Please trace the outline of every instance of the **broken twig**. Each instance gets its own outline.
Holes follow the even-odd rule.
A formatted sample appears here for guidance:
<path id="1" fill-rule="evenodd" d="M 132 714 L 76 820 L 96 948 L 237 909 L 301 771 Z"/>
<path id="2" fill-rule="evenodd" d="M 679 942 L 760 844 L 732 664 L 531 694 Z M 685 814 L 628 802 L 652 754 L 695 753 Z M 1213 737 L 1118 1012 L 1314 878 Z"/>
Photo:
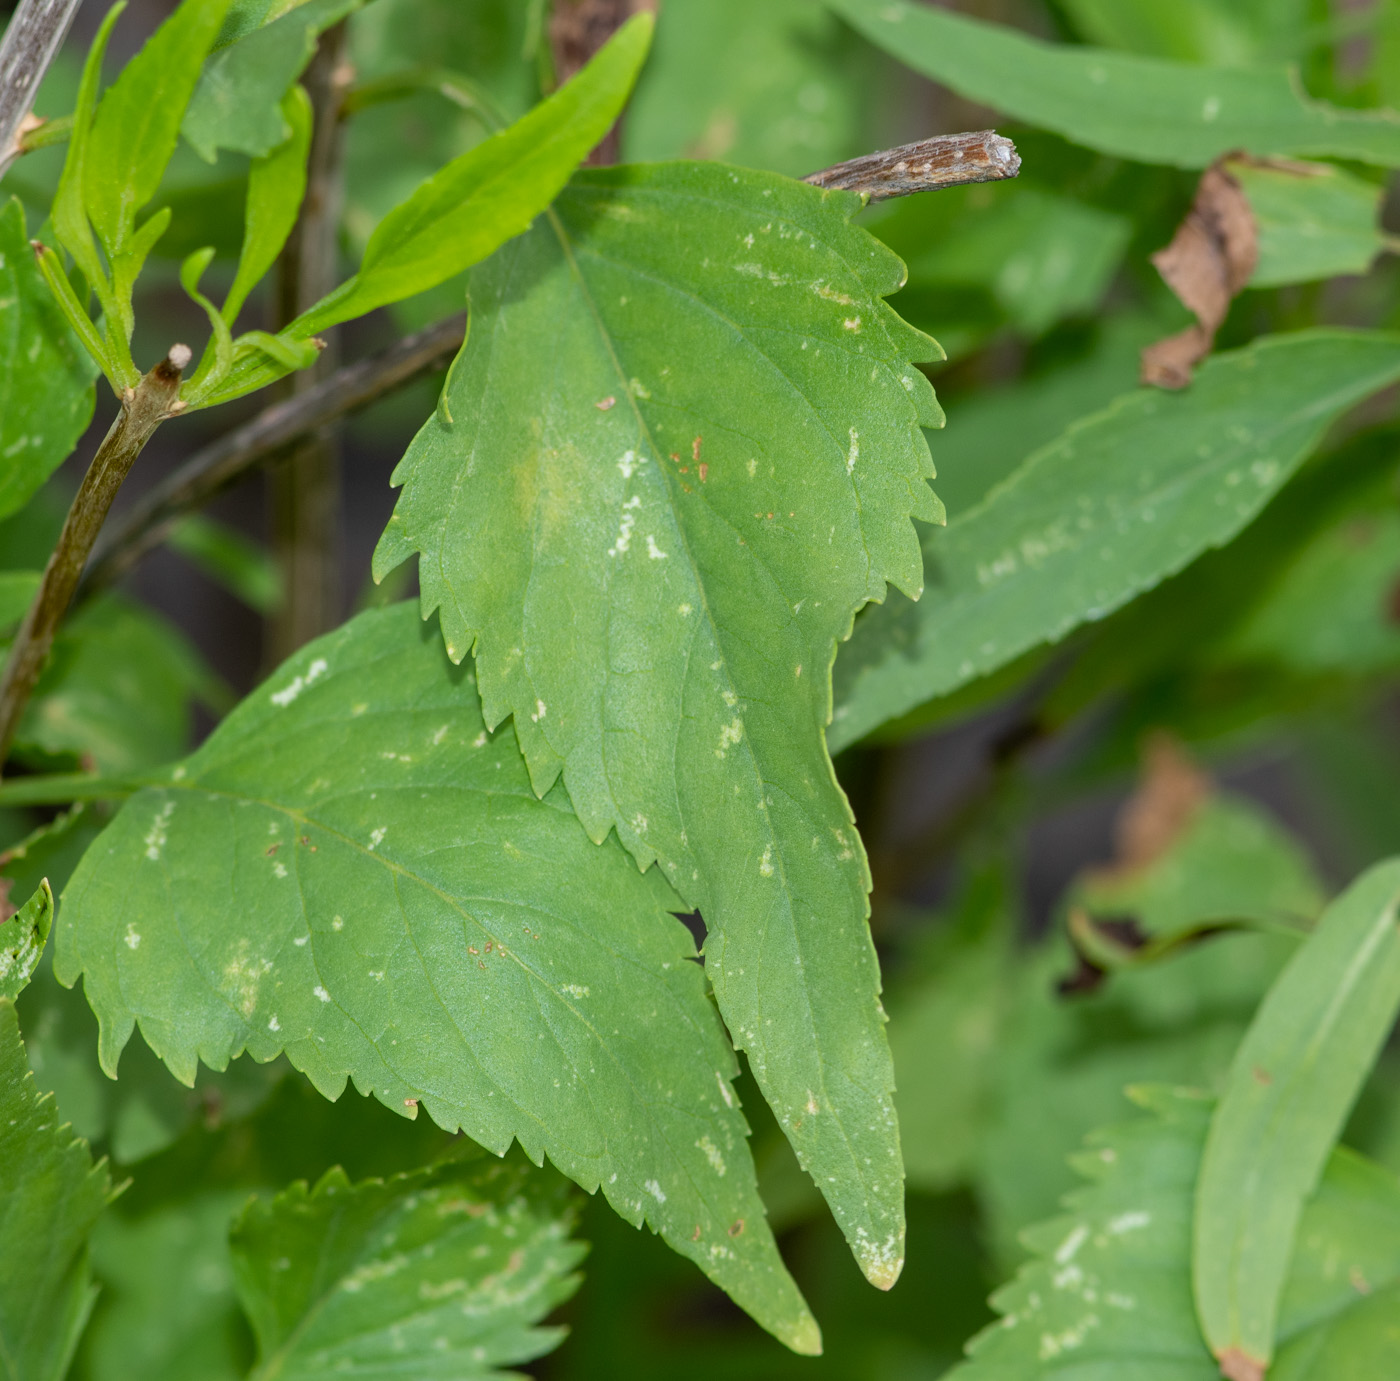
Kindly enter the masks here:
<path id="1" fill-rule="evenodd" d="M 85 593 L 112 583 L 164 540 L 181 517 L 200 506 L 249 470 L 284 453 L 286 449 L 339 417 L 368 404 L 447 361 L 461 347 L 465 332 L 465 314 L 460 313 L 407 337 L 377 356 L 342 368 L 307 391 L 280 402 L 201 449 L 182 466 L 148 492 L 101 536 L 83 587 Z"/>
<path id="2" fill-rule="evenodd" d="M 804 181 L 820 187 L 850 190 L 866 194 L 870 200 L 882 200 L 946 187 L 1015 178 L 1022 164 L 1013 142 L 991 130 L 973 132 L 938 136 L 904 146 L 855 158 L 807 176 Z"/>

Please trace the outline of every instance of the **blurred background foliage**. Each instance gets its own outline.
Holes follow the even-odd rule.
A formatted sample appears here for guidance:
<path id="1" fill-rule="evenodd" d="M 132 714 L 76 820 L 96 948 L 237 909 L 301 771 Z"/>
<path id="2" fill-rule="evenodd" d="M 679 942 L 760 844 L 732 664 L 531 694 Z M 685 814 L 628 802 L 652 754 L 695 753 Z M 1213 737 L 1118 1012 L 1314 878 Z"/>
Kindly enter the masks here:
<path id="1" fill-rule="evenodd" d="M 1070 913 L 1135 918 L 1150 932 L 1202 915 L 1261 912 L 1311 918 L 1342 882 L 1400 842 L 1400 506 L 1400 417 L 1393 388 L 1346 415 L 1244 533 L 1112 614 L 881 725 L 836 758 L 870 852 L 910 1193 L 909 1266 L 890 1296 L 869 1290 L 752 1086 L 745 1094 L 764 1191 L 784 1252 L 826 1333 L 822 1360 L 791 1357 L 658 1241 L 588 1204 L 586 1285 L 558 1314 L 571 1335 L 537 1376 L 936 1378 L 991 1316 L 984 1297 L 1026 1254 L 1017 1237 L 1075 1183 L 1065 1158 L 1091 1129 L 1124 1115 L 1123 1085 L 1151 1081 L 1214 1087 L 1288 944 L 1269 934 L 1231 933 L 1071 996 L 1059 990 L 1078 962 L 1064 931 Z M 1063 429 L 1136 385 L 1138 349 L 1190 321 L 1150 264 L 1191 205 L 1196 173 L 1108 157 L 976 106 L 900 66 L 813 0 L 663 0 L 656 44 L 624 129 L 626 159 L 715 158 L 799 176 L 843 158 L 937 132 L 995 126 L 1021 149 L 1021 178 L 870 207 L 863 220 L 910 268 L 894 307 L 941 342 L 949 359 L 929 368 L 949 422 L 929 438 L 950 517 L 969 511 Z M 45 967 L 18 1005 L 37 1080 L 133 1184 L 99 1226 L 94 1256 L 103 1291 L 76 1373 L 93 1378 L 235 1377 L 253 1355 L 222 1243 L 245 1194 L 342 1164 L 353 1177 L 411 1168 L 441 1148 L 442 1135 L 349 1093 L 331 1106 L 284 1069 L 242 1061 L 183 1090 L 136 1039 L 114 1085 L 96 1068 L 95 1024 L 80 993 L 61 990 Z M 132 771 L 183 752 L 265 668 L 261 621 L 279 603 L 259 480 L 225 495 L 113 593 L 69 622 L 21 737 L 24 762 L 46 770 Z M 342 243 L 348 267 L 383 214 L 434 168 L 484 136 L 481 101 L 517 116 L 551 80 L 538 0 L 375 0 L 351 20 L 352 86 Z M 1223 67 L 1294 64 L 1309 94 L 1348 108 L 1400 102 L 1400 2 L 1380 0 L 965 0 L 956 9 L 1052 39 Z M 1316 324 L 1400 327 L 1394 182 L 1359 164 L 1338 170 L 1330 246 L 1307 281 L 1269 279 L 1270 235 L 1298 224 L 1285 187 L 1251 183 L 1265 251 L 1254 285 L 1235 299 L 1217 347 Z M 138 319 L 138 360 L 199 327 L 175 282 L 178 258 L 207 243 L 219 251 L 211 276 L 232 277 L 247 164 L 227 152 L 212 166 L 182 147 L 170 178 L 176 221 Z M 342 609 L 385 597 L 368 583 L 369 552 L 392 507 L 388 475 L 436 395 L 437 380 L 417 383 L 352 419 L 344 433 Z M 17 900 L 48 875 L 56 892 L 105 816 L 92 804 L 65 813 L 0 811 L 0 877 Z M 1382 1062 L 1346 1139 L 1400 1174 L 1400 1054 Z M 0 525 L 0 574 L 41 563 L 79 473 L 72 461 L 24 518 Z M 351 359 L 462 307 L 460 280 L 348 329 L 342 353 Z M 227 412 L 163 430 L 132 478 L 125 504 L 232 420 Z M 37 106 L 47 116 L 70 110 L 81 54 L 101 12 L 86 6 Z M 62 151 L 30 155 L 5 180 L 38 222 L 54 189 Z M 118 61 L 172 6 L 141 0 L 119 32 Z M 1124 856 L 1130 821 L 1155 810 L 1165 823 L 1148 855 Z M 111 417 L 107 398 L 77 454 L 81 462 Z M 844 653 L 836 670 L 838 702 L 853 673 Z"/>

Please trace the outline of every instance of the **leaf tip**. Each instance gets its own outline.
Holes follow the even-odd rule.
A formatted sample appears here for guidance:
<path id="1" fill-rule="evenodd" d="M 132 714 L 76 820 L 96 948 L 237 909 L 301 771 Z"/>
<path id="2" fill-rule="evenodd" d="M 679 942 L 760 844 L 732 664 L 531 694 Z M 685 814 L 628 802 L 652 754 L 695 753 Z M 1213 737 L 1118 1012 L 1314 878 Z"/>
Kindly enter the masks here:
<path id="1" fill-rule="evenodd" d="M 793 1352 L 803 1356 L 822 1356 L 823 1348 L 820 1328 L 815 1318 L 805 1309 L 801 1316 L 791 1328 L 785 1331 L 782 1340 Z"/>
<path id="2" fill-rule="evenodd" d="M 1231 1347 L 1219 1355 L 1220 1375 L 1230 1381 L 1265 1381 L 1266 1373 L 1266 1364 L 1250 1356 L 1239 1348 Z"/>

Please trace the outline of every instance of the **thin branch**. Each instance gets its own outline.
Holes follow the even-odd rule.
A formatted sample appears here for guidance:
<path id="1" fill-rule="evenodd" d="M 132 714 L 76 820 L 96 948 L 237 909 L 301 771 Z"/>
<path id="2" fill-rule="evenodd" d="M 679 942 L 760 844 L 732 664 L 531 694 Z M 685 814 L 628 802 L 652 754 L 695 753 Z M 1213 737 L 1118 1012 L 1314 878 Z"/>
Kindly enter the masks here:
<path id="1" fill-rule="evenodd" d="M 179 520 L 252 469 L 280 455 L 296 443 L 344 415 L 365 406 L 445 363 L 462 345 L 467 323 L 462 313 L 409 336 L 381 354 L 343 368 L 306 392 L 279 402 L 197 452 L 185 464 L 152 489 L 103 533 L 82 590 L 84 594 L 112 583 L 163 542 Z"/>
<path id="2" fill-rule="evenodd" d="M 809 175 L 805 180 L 812 185 L 863 192 L 872 200 L 882 200 L 946 187 L 1013 178 L 1019 174 L 1021 160 L 1012 141 L 989 130 L 940 136 L 885 151 L 865 155 Z"/>
<path id="3" fill-rule="evenodd" d="M 0 42 L 0 178 L 21 151 L 21 143 L 39 86 L 67 32 L 81 0 L 21 0 Z"/>
<path id="4" fill-rule="evenodd" d="M 556 0 L 550 19 L 548 29 L 556 83 L 561 85 L 582 70 L 620 27 L 635 14 L 657 10 L 657 0 Z M 588 166 L 606 166 L 618 162 L 625 114 L 620 115 L 606 135 L 585 161 Z"/>
<path id="5" fill-rule="evenodd" d="M 180 344 L 123 396 L 118 416 L 98 450 L 73 501 L 35 597 L 16 636 L 0 682 L 0 765 L 9 751 L 28 700 L 47 659 L 59 623 L 71 602 L 85 565 L 114 498 L 141 451 L 161 422 L 179 411 L 178 394 L 182 372 L 190 362 L 191 350 Z"/>

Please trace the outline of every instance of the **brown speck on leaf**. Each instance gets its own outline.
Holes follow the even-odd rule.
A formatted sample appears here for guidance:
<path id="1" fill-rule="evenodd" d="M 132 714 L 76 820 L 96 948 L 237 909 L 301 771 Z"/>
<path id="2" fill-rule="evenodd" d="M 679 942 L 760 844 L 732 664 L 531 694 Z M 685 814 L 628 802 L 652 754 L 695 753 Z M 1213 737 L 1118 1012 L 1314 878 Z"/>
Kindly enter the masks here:
<path id="1" fill-rule="evenodd" d="M 1265 1364 L 1249 1356 L 1237 1348 L 1231 1348 L 1219 1356 L 1220 1374 L 1230 1381 L 1265 1381 L 1266 1371 Z"/>
<path id="2" fill-rule="evenodd" d="M 701 1236 L 701 1227 L 697 1224 L 694 1229 L 691 1239 L 693 1241 L 699 1241 Z"/>
<path id="3" fill-rule="evenodd" d="M 702 441 L 702 436 L 698 435 L 694 438 L 692 445 L 692 458 L 694 462 L 698 464 L 700 460 Z"/>
<path id="4" fill-rule="evenodd" d="M 280 843 L 269 846 L 265 852 L 266 856 L 271 857 L 275 855 L 280 848 Z"/>
<path id="5" fill-rule="evenodd" d="M 1349 1273 L 1349 1282 L 1359 1295 L 1371 1295 L 1373 1287 L 1367 1280 L 1359 1267 L 1353 1266 Z"/>
<path id="6" fill-rule="evenodd" d="M 708 470 L 708 464 L 701 462 L 698 468 L 699 477 L 702 484 L 707 482 Z"/>
<path id="7" fill-rule="evenodd" d="M 600 411 L 605 411 L 609 410 L 616 405 L 616 397 L 609 395 L 595 404 L 596 408 Z"/>
<path id="8" fill-rule="evenodd" d="M 1259 1084 L 1266 1087 L 1271 1085 L 1273 1081 L 1272 1077 L 1266 1070 L 1257 1065 L 1252 1068 L 1251 1073 L 1254 1080 Z"/>
<path id="9" fill-rule="evenodd" d="M 745 1222 L 742 1218 L 735 1221 L 728 1229 L 728 1235 L 735 1237 L 743 1233 L 745 1226 Z"/>
<path id="10" fill-rule="evenodd" d="M 1233 298 L 1246 286 L 1258 263 L 1258 230 L 1250 204 L 1239 182 L 1229 173 L 1226 159 L 1220 159 L 1203 173 L 1192 206 L 1169 245 L 1152 256 L 1152 261 L 1177 298 L 1198 318 L 1195 326 L 1144 348 L 1141 357 L 1141 382 L 1169 389 L 1182 389 L 1190 383 L 1193 367 L 1208 354 Z"/>

